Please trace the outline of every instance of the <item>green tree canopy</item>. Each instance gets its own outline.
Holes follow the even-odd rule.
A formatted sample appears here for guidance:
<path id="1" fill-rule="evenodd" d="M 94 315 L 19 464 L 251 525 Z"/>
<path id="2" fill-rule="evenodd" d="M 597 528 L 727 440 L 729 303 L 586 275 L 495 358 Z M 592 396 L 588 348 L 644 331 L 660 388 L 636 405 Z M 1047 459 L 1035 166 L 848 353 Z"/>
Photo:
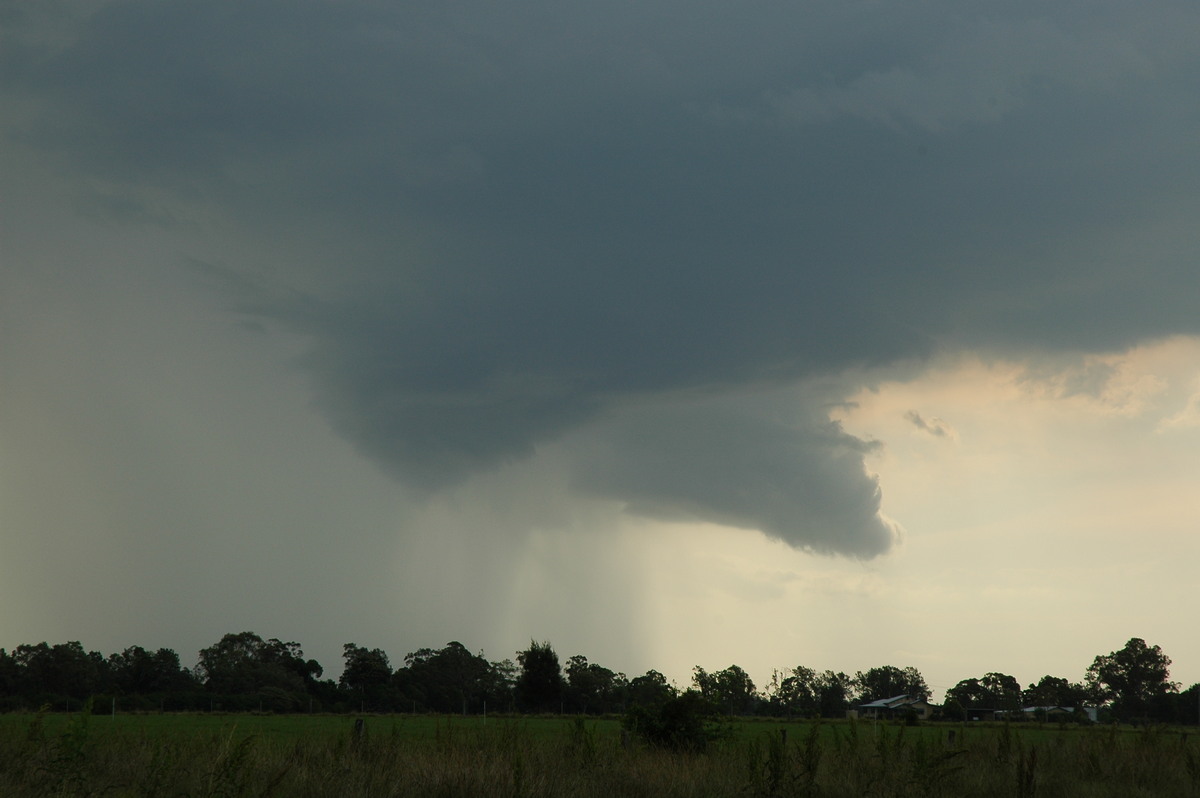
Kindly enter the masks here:
<path id="1" fill-rule="evenodd" d="M 946 705 L 967 709 L 979 709 L 1013 711 L 1020 709 L 1022 701 L 1022 693 L 1019 682 L 1011 675 L 995 672 L 989 672 L 982 677 L 963 680 L 946 692 Z"/>
<path id="2" fill-rule="evenodd" d="M 817 674 L 813 669 L 802 666 L 796 666 L 783 672 L 773 672 L 767 698 L 773 712 L 779 714 L 808 716 L 819 712 L 819 704 Z"/>
<path id="3" fill-rule="evenodd" d="M 923 700 L 928 700 L 930 692 L 920 672 L 915 667 L 909 666 L 902 669 L 894 666 L 883 666 L 856 673 L 854 683 L 857 692 L 856 701 L 862 704 L 902 695 Z"/>
<path id="4" fill-rule="evenodd" d="M 572 707 L 582 712 L 599 713 L 613 711 L 620 702 L 627 685 L 625 676 L 595 663 L 590 663 L 584 655 L 576 655 L 569 658 L 566 666 L 567 692 Z"/>
<path id="5" fill-rule="evenodd" d="M 843 672 L 835 672 L 831 670 L 826 670 L 817 675 L 815 682 L 815 689 L 817 697 L 819 714 L 824 718 L 834 718 L 843 717 L 849 707 L 854 688 L 854 680 Z"/>
<path id="6" fill-rule="evenodd" d="M 46 697 L 59 696 L 83 699 L 107 687 L 109 674 L 107 660 L 97 652 L 86 652 L 78 640 L 51 646 L 44 642 L 34 645 L 19 645 L 11 656 L 17 667 L 23 691 L 32 695 L 40 694 Z"/>
<path id="7" fill-rule="evenodd" d="M 1098 655 L 1087 670 L 1086 683 L 1101 699 L 1110 702 L 1117 716 L 1124 720 L 1157 715 L 1156 708 L 1163 704 L 1165 697 L 1178 691 L 1178 685 L 1169 679 L 1170 660 L 1157 645 L 1148 646 L 1142 638 L 1131 638 L 1122 649 L 1106 655 Z"/>
<path id="8" fill-rule="evenodd" d="M 1023 705 L 1033 707 L 1082 707 L 1088 704 L 1088 690 L 1084 685 L 1070 682 L 1064 678 L 1045 675 L 1036 683 L 1030 684 L 1023 693 Z"/>
<path id="9" fill-rule="evenodd" d="M 748 674 L 737 665 L 732 665 L 722 670 L 710 674 L 697 665 L 693 672 L 693 684 L 703 697 L 717 707 L 730 714 L 749 714 L 753 712 L 758 697 L 754 683 Z"/>
<path id="10" fill-rule="evenodd" d="M 458 641 L 452 641 L 440 650 L 424 648 L 405 656 L 405 667 L 396 672 L 396 682 L 406 694 L 426 709 L 439 712 L 470 712 L 481 711 L 485 701 L 493 695 L 496 678 L 491 664 L 482 655 L 474 654 Z"/>
<path id="11" fill-rule="evenodd" d="M 257 634 L 248 632 L 224 635 L 220 641 L 200 651 L 196 672 L 210 692 L 227 697 L 243 697 L 242 706 L 248 706 L 251 697 L 263 706 L 278 711 L 295 710 L 308 695 L 323 671 L 319 663 L 311 659 L 306 660 L 298 644 L 273 638 L 265 641 Z"/>
<path id="12" fill-rule="evenodd" d="M 518 703 L 525 710 L 538 712 L 559 711 L 563 700 L 563 693 L 565 684 L 557 655 L 549 642 L 539 642 L 531 640 L 529 648 L 516 654 L 521 669 L 515 689 Z"/>
<path id="13" fill-rule="evenodd" d="M 387 694 L 391 690 L 393 674 L 387 654 L 380 649 L 369 649 L 347 642 L 343 647 L 344 668 L 339 680 L 339 686 L 352 691 L 360 697 L 360 701 L 375 704 L 388 698 Z"/>
<path id="14" fill-rule="evenodd" d="M 629 681 L 628 690 L 629 700 L 632 705 L 649 706 L 662 703 L 676 696 L 678 692 L 662 673 L 652 669 L 644 674 L 633 678 Z"/>
<path id="15" fill-rule="evenodd" d="M 140 646 L 132 646 L 109 656 L 108 665 L 116 691 L 126 695 L 147 695 L 194 689 L 196 684 L 192 674 L 182 667 L 178 654 L 171 649 L 161 648 L 152 653 Z"/>

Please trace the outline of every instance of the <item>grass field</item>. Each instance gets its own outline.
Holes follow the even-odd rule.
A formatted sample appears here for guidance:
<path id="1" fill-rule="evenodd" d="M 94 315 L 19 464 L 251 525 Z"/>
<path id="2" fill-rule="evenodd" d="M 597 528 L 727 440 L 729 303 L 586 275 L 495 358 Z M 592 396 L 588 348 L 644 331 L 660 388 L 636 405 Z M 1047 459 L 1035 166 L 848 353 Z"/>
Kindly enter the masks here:
<path id="1" fill-rule="evenodd" d="M 1200 736 L 1180 730 L 930 724 L 914 727 L 866 722 L 815 723 L 742 720 L 730 723 L 727 737 L 703 754 L 656 751 L 624 738 L 615 719 L 394 716 L 365 716 L 361 734 L 355 731 L 355 717 L 318 715 L 0 715 L 0 796 L 190 796 L 532 796 L 668 796 L 1200 796 Z"/>

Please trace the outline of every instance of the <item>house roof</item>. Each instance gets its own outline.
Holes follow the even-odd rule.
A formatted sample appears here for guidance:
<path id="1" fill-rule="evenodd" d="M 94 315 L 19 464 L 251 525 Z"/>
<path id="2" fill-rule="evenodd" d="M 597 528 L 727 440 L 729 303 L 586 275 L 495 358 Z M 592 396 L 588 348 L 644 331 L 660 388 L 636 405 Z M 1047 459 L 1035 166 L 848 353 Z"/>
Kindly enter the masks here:
<path id="1" fill-rule="evenodd" d="M 861 705 L 861 709 L 893 709 L 920 703 L 925 703 L 922 699 L 908 696 L 909 695 L 900 695 L 885 699 L 882 699 Z"/>

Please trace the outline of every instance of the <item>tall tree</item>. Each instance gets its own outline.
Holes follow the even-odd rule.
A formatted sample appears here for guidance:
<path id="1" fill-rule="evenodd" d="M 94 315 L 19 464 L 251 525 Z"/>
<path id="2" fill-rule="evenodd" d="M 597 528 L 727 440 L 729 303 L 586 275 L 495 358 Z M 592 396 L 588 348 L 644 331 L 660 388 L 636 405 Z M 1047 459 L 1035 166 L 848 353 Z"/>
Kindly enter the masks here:
<path id="1" fill-rule="evenodd" d="M 207 690 L 244 709 L 260 706 L 277 711 L 294 711 L 302 706 L 322 671 L 321 666 L 314 660 L 305 660 L 298 643 L 286 643 L 274 638 L 265 641 L 253 632 L 227 633 L 217 643 L 200 651 L 197 673 L 203 680 Z"/>
<path id="2" fill-rule="evenodd" d="M 1122 649 L 1095 658 L 1086 675 L 1086 683 L 1101 698 L 1110 702 L 1117 717 L 1123 720 L 1142 718 L 1169 719 L 1160 716 L 1170 712 L 1161 708 L 1167 704 L 1166 697 L 1178 691 L 1178 685 L 1170 680 L 1169 668 L 1171 661 L 1157 645 L 1148 646 L 1142 638 L 1131 638 Z"/>
<path id="3" fill-rule="evenodd" d="M 981 683 L 994 699 L 996 708 L 1008 711 L 1018 710 L 1021 706 L 1022 691 L 1019 682 L 1011 675 L 995 672 L 990 672 L 982 676 Z"/>
<path id="4" fill-rule="evenodd" d="M 147 696 L 194 689 L 195 679 L 181 664 L 178 654 L 171 649 L 161 648 L 152 653 L 140 646 L 132 646 L 109 656 L 108 664 L 116 690 L 124 695 Z"/>
<path id="5" fill-rule="evenodd" d="M 785 715 L 811 715 L 819 712 L 819 703 L 817 691 L 817 674 L 813 669 L 803 666 L 796 666 L 782 673 L 777 671 L 773 673 L 771 686 L 768 691 L 768 699 L 775 714 Z"/>
<path id="6" fill-rule="evenodd" d="M 315 681 L 320 678 L 323 673 L 323 667 L 314 659 L 305 659 L 303 650 L 297 642 L 283 642 L 275 638 L 268 639 L 262 651 L 262 661 L 266 666 L 275 668 L 292 673 L 299 677 L 305 686 L 306 691 L 310 689 Z"/>
<path id="7" fill-rule="evenodd" d="M 524 651 L 518 653 L 517 657 L 521 670 L 516 686 L 516 696 L 521 707 L 528 711 L 548 712 L 560 710 L 563 698 L 564 681 L 558 657 L 549 642 L 539 642 L 531 640 L 530 647 Z"/>
<path id="8" fill-rule="evenodd" d="M 15 658 L 4 649 L 0 647 L 0 711 L 6 711 L 17 708 L 17 696 L 21 691 L 21 669 Z"/>
<path id="9" fill-rule="evenodd" d="M 1176 708 L 1175 722 L 1191 725 L 1200 724 L 1200 683 L 1196 683 L 1174 696 Z"/>
<path id="10" fill-rule="evenodd" d="M 488 706 L 499 710 L 514 711 L 515 689 L 520 673 L 520 669 L 514 661 L 506 658 L 500 661 L 489 662 L 489 671 L 488 682 L 485 696 Z"/>
<path id="11" fill-rule="evenodd" d="M 991 709 L 996 708 L 990 704 L 988 691 L 984 688 L 976 676 L 959 682 L 946 691 L 944 706 L 947 713 L 953 716 L 957 716 L 965 710 L 982 708 Z"/>
<path id="12" fill-rule="evenodd" d="M 611 670 L 595 663 L 590 663 L 584 655 L 576 655 L 569 658 L 566 666 L 567 692 L 572 708 L 585 713 L 600 713 L 612 710 L 625 681 L 624 675 L 615 673 Z"/>
<path id="13" fill-rule="evenodd" d="M 1070 682 L 1064 678 L 1045 675 L 1036 683 L 1030 684 L 1023 694 L 1023 705 L 1031 707 L 1064 707 L 1073 708 L 1082 707 L 1088 703 L 1087 689 L 1084 685 Z"/>
<path id="14" fill-rule="evenodd" d="M 494 687 L 494 681 L 491 664 L 481 655 L 473 654 L 460 642 L 452 641 L 439 651 L 425 648 L 406 655 L 404 668 L 397 672 L 396 680 L 405 694 L 429 710 L 440 712 L 478 712 Z"/>
<path id="15" fill-rule="evenodd" d="M 816 676 L 815 685 L 819 714 L 824 718 L 836 718 L 843 717 L 850 705 L 850 701 L 854 688 L 854 679 L 843 672 L 835 672 L 831 670 L 826 670 Z"/>
<path id="16" fill-rule="evenodd" d="M 647 707 L 663 703 L 676 696 L 678 692 L 673 685 L 669 683 L 663 674 L 652 669 L 645 674 L 629 680 L 628 690 L 629 700 L 632 705 Z"/>
<path id="17" fill-rule="evenodd" d="M 393 674 L 387 654 L 382 649 L 369 649 L 347 642 L 343 647 L 344 668 L 339 680 L 339 685 L 352 692 L 361 703 L 370 702 L 373 706 L 386 699 L 392 685 Z"/>
<path id="18" fill-rule="evenodd" d="M 747 673 L 737 665 L 732 665 L 722 670 L 710 674 L 697 665 L 693 672 L 693 684 L 703 697 L 721 710 L 731 715 L 752 713 L 758 697 L 754 683 Z"/>
<path id="19" fill-rule="evenodd" d="M 866 703 L 902 695 L 906 695 L 912 698 L 927 700 L 929 696 L 929 689 L 919 671 L 915 667 L 909 666 L 902 669 L 894 666 L 883 666 L 856 673 L 854 680 L 857 691 L 857 702 Z"/>
<path id="20" fill-rule="evenodd" d="M 982 677 L 963 680 L 947 691 L 945 705 L 948 714 L 953 715 L 965 710 L 982 709 L 994 711 L 1015 711 L 1021 708 L 1022 691 L 1016 679 L 1009 675 L 996 672 L 989 672 Z"/>
<path id="21" fill-rule="evenodd" d="M 43 642 L 36 645 L 19 645 L 14 651 L 12 657 L 16 664 L 25 693 L 32 696 L 42 695 L 39 701 L 67 697 L 81 700 L 107 687 L 109 671 L 107 661 L 99 652 L 86 652 L 78 641 L 52 645 Z"/>
<path id="22" fill-rule="evenodd" d="M 240 694 L 253 692 L 258 686 L 260 657 L 265 641 L 255 633 L 246 631 L 241 633 L 227 633 L 217 642 L 199 652 L 196 671 L 209 691 L 224 694 Z"/>

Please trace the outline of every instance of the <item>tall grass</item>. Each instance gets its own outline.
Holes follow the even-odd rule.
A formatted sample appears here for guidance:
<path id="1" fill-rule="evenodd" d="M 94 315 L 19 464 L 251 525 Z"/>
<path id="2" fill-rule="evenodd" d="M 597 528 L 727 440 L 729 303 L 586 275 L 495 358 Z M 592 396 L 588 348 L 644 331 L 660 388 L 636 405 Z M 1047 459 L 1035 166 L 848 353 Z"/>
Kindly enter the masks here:
<path id="1" fill-rule="evenodd" d="M 221 727 L 201 727 L 193 734 L 155 735 L 152 724 L 121 729 L 84 713 L 67 719 L 26 716 L 21 723 L 0 723 L 0 796 L 104 796 L 114 798 L 317 796 L 468 796 L 584 798 L 742 796 L 772 798 L 799 796 L 1013 796 L 1032 797 L 1200 796 L 1200 746 L 1195 736 L 1155 729 L 1131 733 L 1109 728 L 1067 731 L 1006 727 L 984 729 L 943 726 L 910 727 L 845 723 L 782 727 L 772 724 L 744 724 L 736 734 L 702 754 L 656 750 L 624 740 L 613 724 L 492 720 L 486 724 L 440 723 L 424 726 L 430 733 L 418 739 L 403 723 L 370 717 L 360 733 L 349 719 L 341 719 L 335 730 L 318 735 L 274 734 L 229 716 Z"/>

